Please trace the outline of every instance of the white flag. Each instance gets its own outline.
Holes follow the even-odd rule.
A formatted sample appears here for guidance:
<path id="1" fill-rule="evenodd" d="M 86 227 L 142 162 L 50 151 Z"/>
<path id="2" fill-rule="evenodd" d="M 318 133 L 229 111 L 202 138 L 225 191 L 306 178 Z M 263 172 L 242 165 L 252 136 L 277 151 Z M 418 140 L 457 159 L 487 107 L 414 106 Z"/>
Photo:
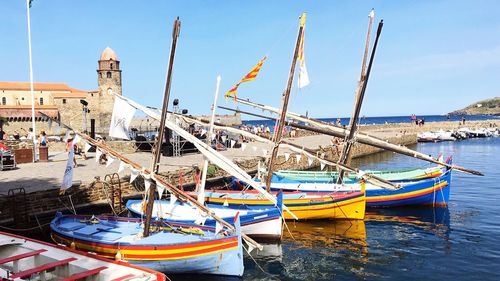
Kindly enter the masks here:
<path id="1" fill-rule="evenodd" d="M 172 208 L 175 204 L 177 201 L 177 197 L 173 194 L 170 195 L 170 200 L 169 207 Z"/>
<path id="2" fill-rule="evenodd" d="M 70 151 L 68 157 L 67 163 L 63 179 L 61 186 L 61 189 L 66 189 L 72 186 L 73 176 L 73 158 L 75 157 L 74 152 L 74 147 L 72 142 L 70 145 Z"/>
<path id="3" fill-rule="evenodd" d="M 305 37 L 304 39 L 305 34 L 305 13 L 301 16 L 304 17 L 303 19 L 304 23 L 302 32 L 302 36 L 301 41 L 299 47 L 299 72 L 298 87 L 301 88 L 305 87 L 305 86 L 309 85 L 310 82 L 305 62 L 304 49 L 304 45 Z"/>
<path id="4" fill-rule="evenodd" d="M 325 163 L 321 162 L 320 161 L 321 169 L 322 171 L 325 167 Z"/>
<path id="5" fill-rule="evenodd" d="M 108 167 L 114 162 L 115 158 L 110 155 L 108 155 L 107 160 L 106 167 Z"/>
<path id="6" fill-rule="evenodd" d="M 230 147 L 233 148 L 236 142 L 235 140 L 230 140 Z"/>
<path id="7" fill-rule="evenodd" d="M 313 162 L 313 159 L 308 157 L 308 165 L 311 166 Z"/>
<path id="8" fill-rule="evenodd" d="M 125 170 L 125 168 L 129 165 L 125 163 L 126 162 L 120 161 L 118 171 L 117 173 L 119 174 Z"/>
<path id="9" fill-rule="evenodd" d="M 221 136 L 221 139 L 224 144 L 226 142 L 227 136 Z"/>
<path id="10" fill-rule="evenodd" d="M 85 142 L 84 149 L 85 153 L 86 153 L 90 150 L 91 146 L 88 142 Z"/>
<path id="11" fill-rule="evenodd" d="M 115 97 L 115 101 L 111 120 L 109 132 L 109 136 L 112 137 L 124 139 L 129 139 L 128 129 L 131 121 L 135 113 L 136 109 L 127 102 L 119 97 Z"/>
<path id="12" fill-rule="evenodd" d="M 206 129 L 202 129 L 200 135 L 200 136 L 204 136 L 207 132 L 207 130 Z"/>
<path id="13" fill-rule="evenodd" d="M 159 197 L 160 200 L 162 196 L 166 188 L 164 188 L 166 187 L 157 182 L 157 190 Z"/>
<path id="14" fill-rule="evenodd" d="M 146 194 L 150 194 L 148 192 L 151 185 L 151 180 L 146 178 L 144 178 L 144 182 L 145 192 Z"/>
<path id="15" fill-rule="evenodd" d="M 301 163 L 300 162 L 302 155 L 301 154 L 297 154 L 296 157 L 297 163 Z"/>
<path id="16" fill-rule="evenodd" d="M 244 151 L 246 147 L 246 144 L 244 143 L 242 143 L 241 146 L 242 151 Z"/>
<path id="17" fill-rule="evenodd" d="M 139 170 L 137 170 L 133 168 L 131 170 L 130 183 L 131 183 L 136 179 L 139 174 Z"/>
<path id="18" fill-rule="evenodd" d="M 222 225 L 217 221 L 216 220 L 215 229 L 215 234 L 218 234 L 222 229 Z"/>
<path id="19" fill-rule="evenodd" d="M 285 161 L 289 161 L 288 160 L 290 156 L 290 154 L 288 153 L 284 153 Z"/>
<path id="20" fill-rule="evenodd" d="M 81 138 L 77 133 L 74 138 L 73 144 L 74 142 L 74 144 L 78 144 L 82 139 Z"/>
<path id="21" fill-rule="evenodd" d="M 102 154 L 102 151 L 98 148 L 96 148 L 96 154 L 95 161 L 98 162 L 99 162 L 99 160 Z"/>

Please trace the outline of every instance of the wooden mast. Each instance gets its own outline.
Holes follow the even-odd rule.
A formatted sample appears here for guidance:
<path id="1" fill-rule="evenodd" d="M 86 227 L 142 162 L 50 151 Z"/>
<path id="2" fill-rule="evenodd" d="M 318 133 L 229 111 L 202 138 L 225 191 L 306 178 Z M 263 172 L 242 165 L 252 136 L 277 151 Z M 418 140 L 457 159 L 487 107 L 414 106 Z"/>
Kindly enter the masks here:
<path id="1" fill-rule="evenodd" d="M 344 145 L 339 158 L 338 162 L 340 163 L 349 165 L 351 156 L 351 149 L 354 143 L 353 140 L 357 130 L 358 124 L 358 120 L 367 84 L 376 49 L 378 42 L 379 37 L 383 26 L 383 21 L 380 22 L 378 27 L 376 39 L 374 45 L 370 59 L 370 65 L 366 71 L 366 60 L 368 52 L 369 46 L 370 36 L 374 14 L 374 11 L 372 10 L 369 17 L 369 23 L 362 65 L 360 77 L 356 93 L 354 106 L 349 125 L 350 131 L 348 135 L 344 141 Z M 342 181 L 345 171 L 339 171 L 339 175 L 337 179 L 337 182 L 339 185 Z"/>
<path id="2" fill-rule="evenodd" d="M 270 187 L 273 170 L 273 166 L 275 162 L 279 148 L 279 144 L 281 140 L 287 109 L 293 80 L 300 43 L 303 38 L 303 32 L 306 18 L 306 14 L 304 12 L 300 18 L 299 30 L 291 66 L 286 90 L 284 94 L 282 108 L 280 117 L 277 126 L 277 128 L 274 132 L 274 145 L 271 156 L 268 166 L 268 171 L 266 179 L 266 188 L 269 193 Z"/>
<path id="3" fill-rule="evenodd" d="M 474 175 L 482 176 L 485 175 L 478 171 L 439 161 L 426 154 L 410 149 L 404 146 L 393 144 L 385 140 L 361 132 L 357 134 L 357 142 L 383 149 L 429 162 Z M 296 128 L 336 137 L 344 138 L 348 135 L 349 130 L 312 118 L 307 117 L 296 114 L 288 113 L 289 118 L 302 122 L 306 122 L 310 124 L 309 126 L 299 124 L 295 122 L 285 121 L 286 125 Z M 240 110 L 219 106 L 220 108 L 270 120 L 275 120 L 271 117 Z M 279 110 L 266 106 L 248 101 L 242 100 L 238 98 L 237 101 L 243 101 L 249 105 L 276 113 L 279 113 Z"/>
<path id="4" fill-rule="evenodd" d="M 164 92 L 162 111 L 160 122 L 158 137 L 151 167 L 151 171 L 153 174 L 157 174 L 159 170 L 159 163 L 161 154 L 161 150 L 164 136 L 165 124 L 165 120 L 167 116 L 167 111 L 170 93 L 172 76 L 173 66 L 175 55 L 177 41 L 180 31 L 181 23 L 178 16 L 173 25 L 172 40 L 170 55 L 169 64 Z M 152 179 L 152 183 L 149 189 L 147 199 L 148 199 L 146 207 L 144 227 L 143 237 L 149 236 L 150 226 L 156 188 L 156 184 Z"/>

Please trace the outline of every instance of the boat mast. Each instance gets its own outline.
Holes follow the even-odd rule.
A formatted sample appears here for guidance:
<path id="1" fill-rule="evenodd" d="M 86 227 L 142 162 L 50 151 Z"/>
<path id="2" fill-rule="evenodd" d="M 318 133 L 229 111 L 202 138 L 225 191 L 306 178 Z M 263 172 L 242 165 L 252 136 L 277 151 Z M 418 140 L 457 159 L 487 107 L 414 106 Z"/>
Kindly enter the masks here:
<path id="1" fill-rule="evenodd" d="M 351 158 L 351 149 L 353 144 L 354 144 L 353 140 L 357 130 L 358 124 L 358 120 L 364 96 L 364 91 L 367 80 L 366 60 L 368 55 L 371 31 L 374 18 L 374 10 L 372 9 L 369 15 L 368 31 L 366 37 L 365 48 L 363 56 L 361 71 L 356 91 L 354 106 L 349 125 L 350 131 L 348 135 L 344 140 L 344 145 L 341 152 L 338 162 L 340 163 L 349 165 Z M 345 171 L 341 170 L 337 179 L 337 183 L 340 184 L 342 181 Z M 380 22 L 376 40 L 374 47 L 374 51 L 375 50 L 377 43 L 378 38 L 380 34 L 382 26 L 382 22 Z M 371 64 L 374 53 L 373 51 L 370 62 Z"/>
<path id="2" fill-rule="evenodd" d="M 210 123 L 209 130 L 207 134 L 207 144 L 210 145 L 212 138 L 214 125 L 215 113 L 219 91 L 220 82 L 221 80 L 221 75 L 217 76 L 216 89 L 214 97 L 214 101 L 212 107 L 212 113 Z M 208 159 L 204 157 L 204 164 L 202 174 L 201 184 L 200 189 L 198 192 L 198 202 L 203 205 L 204 204 L 205 188 L 207 174 L 208 164 Z"/>
<path id="3" fill-rule="evenodd" d="M 282 108 L 280 117 L 278 121 L 277 128 L 274 133 L 274 145 L 271 156 L 268 166 L 268 171 L 266 179 L 266 188 L 269 193 L 273 169 L 273 166 L 275 162 L 279 147 L 279 144 L 281 140 L 289 99 L 290 94 L 298 55 L 299 48 L 300 44 L 303 39 L 303 32 L 306 18 L 306 14 L 304 12 L 300 18 L 299 30 L 295 48 L 294 55 L 292 61 L 286 90 L 284 94 Z"/>
<path id="4" fill-rule="evenodd" d="M 164 136 L 165 124 L 165 120 L 167 116 L 167 112 L 170 93 L 172 76 L 173 66 L 175 55 L 177 41 L 180 31 L 181 23 L 178 16 L 173 25 L 172 40 L 169 63 L 169 65 L 167 73 L 166 82 L 164 93 L 163 103 L 159 129 L 158 136 L 156 143 L 156 147 L 151 167 L 152 174 L 157 174 L 159 171 L 159 167 L 160 155 Z M 145 237 L 149 236 L 150 226 L 156 188 L 156 184 L 153 180 L 148 193 L 148 199 L 146 207 L 144 229 L 143 236 Z"/>

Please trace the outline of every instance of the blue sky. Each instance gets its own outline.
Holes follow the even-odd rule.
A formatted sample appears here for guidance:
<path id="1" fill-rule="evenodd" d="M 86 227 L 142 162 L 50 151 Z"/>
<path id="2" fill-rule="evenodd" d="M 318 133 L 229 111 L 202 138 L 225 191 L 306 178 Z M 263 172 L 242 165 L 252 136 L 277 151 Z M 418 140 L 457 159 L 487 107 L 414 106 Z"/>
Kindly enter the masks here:
<path id="1" fill-rule="evenodd" d="M 213 1 L 35 0 L 31 10 L 34 76 L 37 82 L 64 82 L 73 87 L 88 90 L 97 88 L 97 61 L 103 49 L 108 45 L 115 50 L 120 59 L 123 72 L 123 94 L 143 104 L 157 106 L 161 105 L 171 39 L 171 28 L 174 20 L 178 15 L 183 23 L 178 45 L 171 98 L 180 98 L 182 108 L 188 108 L 192 114 L 205 114 L 209 112 L 213 97 L 217 74 L 222 75 L 221 95 L 232 87 L 267 53 L 268 58 L 256 80 L 239 86 L 238 96 L 279 107 L 286 84 L 297 31 L 298 18 L 303 11 L 308 13 L 306 30 L 305 53 L 311 84 L 299 91 L 295 80 L 289 107 L 291 111 L 322 117 L 350 116 L 355 89 L 359 74 L 369 10 L 376 8 L 376 22 L 384 18 L 384 26 L 363 106 L 362 115 L 373 116 L 423 114 L 443 114 L 481 99 L 499 96 L 498 85 L 500 70 L 500 1 L 218 1 Z M 25 0 L 2 0 L 0 4 L 0 35 L 2 39 L 0 58 L 0 81 L 29 81 Z M 233 102 L 226 103 L 221 96 L 219 103 L 234 106 Z"/>

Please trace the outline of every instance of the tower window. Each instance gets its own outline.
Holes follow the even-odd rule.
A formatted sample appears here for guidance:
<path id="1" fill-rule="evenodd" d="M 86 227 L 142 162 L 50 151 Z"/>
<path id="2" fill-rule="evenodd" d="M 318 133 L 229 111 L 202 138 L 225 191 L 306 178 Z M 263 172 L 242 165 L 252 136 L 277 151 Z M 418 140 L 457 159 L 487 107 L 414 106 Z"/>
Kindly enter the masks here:
<path id="1" fill-rule="evenodd" d="M 110 69 L 113 69 L 113 63 L 110 63 Z"/>
<path id="2" fill-rule="evenodd" d="M 99 72 L 99 77 L 102 78 L 102 72 Z"/>
<path id="3" fill-rule="evenodd" d="M 43 105 L 43 99 L 44 98 L 40 97 L 39 102 L 40 105 Z"/>
<path id="4" fill-rule="evenodd" d="M 66 99 L 62 99 L 62 103 L 65 104 L 66 104 Z"/>
<path id="5" fill-rule="evenodd" d="M 6 97 L 2 97 L 2 105 L 6 105 Z"/>
<path id="6" fill-rule="evenodd" d="M 112 76 L 111 72 L 107 72 L 107 78 L 112 78 Z"/>

